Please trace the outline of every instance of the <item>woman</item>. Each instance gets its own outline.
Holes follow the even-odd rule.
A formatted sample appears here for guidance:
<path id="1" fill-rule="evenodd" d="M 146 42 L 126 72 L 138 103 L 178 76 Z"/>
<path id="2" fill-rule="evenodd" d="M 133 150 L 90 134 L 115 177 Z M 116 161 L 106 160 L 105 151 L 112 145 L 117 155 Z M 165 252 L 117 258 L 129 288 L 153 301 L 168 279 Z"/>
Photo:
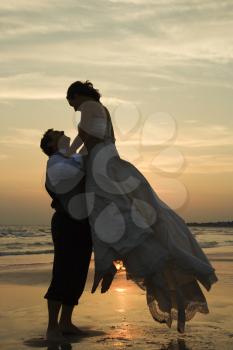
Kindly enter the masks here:
<path id="1" fill-rule="evenodd" d="M 161 323 L 166 323 L 170 328 L 173 319 L 177 319 L 177 328 L 179 332 L 184 332 L 185 322 L 193 318 L 196 312 L 209 313 L 207 302 L 199 286 L 198 281 L 209 291 L 212 284 L 218 280 L 213 268 L 202 250 L 182 218 L 178 215 L 158 197 L 146 179 L 135 166 L 120 157 L 116 148 L 113 128 L 110 115 L 106 107 L 100 101 L 101 96 L 89 81 L 84 82 L 76 81 L 68 89 L 66 98 L 75 111 L 81 111 L 81 119 L 78 125 L 78 134 L 70 148 L 70 154 L 84 143 L 81 153 L 86 153 L 85 159 L 86 173 L 86 190 L 88 197 L 89 220 L 91 227 L 95 258 L 95 278 L 92 292 L 95 291 L 102 278 L 107 284 L 106 291 L 111 281 L 111 277 L 107 281 L 106 276 L 114 276 L 113 260 L 122 260 L 126 269 L 127 278 L 132 280 L 146 292 L 148 307 L 154 319 Z"/>

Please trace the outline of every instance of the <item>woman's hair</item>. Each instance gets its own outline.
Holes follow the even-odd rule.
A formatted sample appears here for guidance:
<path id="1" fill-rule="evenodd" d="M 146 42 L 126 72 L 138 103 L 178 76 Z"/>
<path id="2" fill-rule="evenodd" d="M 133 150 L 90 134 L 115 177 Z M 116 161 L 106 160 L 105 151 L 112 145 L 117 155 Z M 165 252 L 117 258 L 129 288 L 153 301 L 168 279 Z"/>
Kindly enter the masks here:
<path id="1" fill-rule="evenodd" d="M 77 81 L 71 84 L 68 89 L 67 92 L 67 99 L 73 99 L 77 93 L 78 94 L 92 97 L 93 98 L 97 101 L 99 101 L 101 96 L 101 95 L 98 90 L 94 88 L 92 83 L 90 81 L 86 80 L 85 82 Z"/>
<path id="2" fill-rule="evenodd" d="M 42 150 L 47 156 L 51 156 L 56 150 L 59 139 L 65 133 L 62 131 L 57 131 L 53 129 L 48 129 L 44 134 L 41 140 L 40 145 L 40 146 Z"/>

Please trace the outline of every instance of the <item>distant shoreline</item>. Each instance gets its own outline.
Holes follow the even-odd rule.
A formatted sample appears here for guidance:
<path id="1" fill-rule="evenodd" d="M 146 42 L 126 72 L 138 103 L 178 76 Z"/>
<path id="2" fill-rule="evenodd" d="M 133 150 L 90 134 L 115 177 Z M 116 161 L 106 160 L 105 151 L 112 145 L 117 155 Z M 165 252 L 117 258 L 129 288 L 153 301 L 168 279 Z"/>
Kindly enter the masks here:
<path id="1" fill-rule="evenodd" d="M 185 223 L 189 226 L 199 226 L 204 227 L 202 226 L 209 227 L 233 227 L 233 221 L 223 222 L 219 221 L 221 222 L 213 222 L 199 223 L 193 222 L 195 223 Z"/>
<path id="2" fill-rule="evenodd" d="M 209 222 L 202 222 L 204 223 L 196 222 L 188 222 L 188 224 L 185 220 L 186 225 L 191 226 L 210 227 L 233 227 L 233 221 L 227 221 Z M 13 226 L 20 227 L 26 226 L 37 227 L 50 227 L 50 224 L 1 224 L 0 222 L 0 226 L 8 226 L 15 227 Z"/>

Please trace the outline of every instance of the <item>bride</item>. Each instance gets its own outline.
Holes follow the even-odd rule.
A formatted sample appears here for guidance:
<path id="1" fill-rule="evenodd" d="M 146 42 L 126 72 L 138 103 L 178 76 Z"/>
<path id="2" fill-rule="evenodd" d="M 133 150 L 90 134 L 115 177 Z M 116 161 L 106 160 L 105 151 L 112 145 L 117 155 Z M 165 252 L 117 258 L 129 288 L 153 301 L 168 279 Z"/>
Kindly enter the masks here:
<path id="1" fill-rule="evenodd" d="M 116 148 L 113 128 L 110 115 L 107 109 L 100 101 L 101 96 L 98 90 L 94 88 L 91 82 L 76 81 L 68 87 L 67 96 L 68 103 L 76 111 L 81 111 L 81 117 L 78 127 L 78 134 L 71 146 L 67 155 L 71 155 L 78 147 L 83 146 L 80 152 L 83 156 L 86 173 L 86 196 L 89 220 L 91 226 L 95 260 L 95 277 L 92 292 L 96 290 L 102 279 L 102 292 L 106 291 L 109 287 L 116 271 L 112 261 L 122 260 L 126 270 L 127 279 L 131 279 L 141 288 L 146 291 L 147 303 L 152 317 L 160 323 L 166 323 L 170 328 L 173 320 L 177 320 L 177 328 L 179 332 L 184 332 L 185 322 L 193 318 L 196 312 L 209 313 L 207 302 L 198 282 L 208 291 L 217 280 L 214 270 L 209 261 L 183 219 L 159 198 L 146 179 L 134 165 L 120 157 Z"/>

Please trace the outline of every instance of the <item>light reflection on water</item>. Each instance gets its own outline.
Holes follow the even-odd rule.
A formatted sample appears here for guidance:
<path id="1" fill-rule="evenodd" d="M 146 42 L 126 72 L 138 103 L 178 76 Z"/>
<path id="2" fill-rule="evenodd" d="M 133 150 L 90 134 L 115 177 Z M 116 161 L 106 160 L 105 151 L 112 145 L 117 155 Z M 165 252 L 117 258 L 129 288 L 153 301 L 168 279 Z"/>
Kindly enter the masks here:
<path id="1" fill-rule="evenodd" d="M 126 288 L 121 288 L 117 287 L 116 289 L 115 287 L 115 291 L 117 291 L 119 293 L 124 293 L 126 290 Z"/>
<path id="2" fill-rule="evenodd" d="M 24 341 L 24 345 L 32 347 L 40 347 L 47 348 L 47 350 L 71 350 L 75 348 L 71 345 L 73 345 L 76 347 L 73 343 L 79 343 L 78 339 L 62 344 L 56 343 L 47 344 L 49 342 L 38 339 L 32 339 L 25 342 Z M 168 345 L 159 345 L 159 341 L 156 345 L 156 342 L 149 343 L 155 345 L 154 350 L 194 350 L 194 348 L 187 347 L 184 339 L 176 339 L 178 340 L 174 340 L 170 341 Z M 119 333 L 117 338 L 116 336 L 115 340 L 112 344 L 113 348 L 116 349 L 121 349 L 126 345 L 128 348 L 129 344 L 124 343 L 124 339 L 125 341 L 129 341 L 133 340 L 131 338 L 126 336 L 126 334 L 119 336 Z M 108 338 L 104 338 L 104 340 L 108 340 Z M 147 342 L 146 347 L 148 347 L 148 343 Z M 111 340 L 114 340 L 114 338 L 111 338 Z M 131 348 L 133 349 L 133 345 Z"/>
<path id="3" fill-rule="evenodd" d="M 138 327 L 132 327 L 131 323 L 123 322 L 122 323 L 111 327 L 111 331 L 109 332 L 108 336 L 103 339 L 103 343 L 110 345 L 111 344 L 113 348 L 118 349 L 122 349 L 130 346 L 133 350 L 135 346 L 138 350 L 138 345 L 140 345 L 142 349 L 151 349 L 151 346 L 153 346 L 153 350 L 197 350 L 193 346 L 187 345 L 185 339 L 181 338 L 175 338 L 168 340 L 166 332 L 163 334 L 159 332 L 155 334 L 150 332 L 148 334 Z M 155 335 L 155 337 L 152 336 Z"/>
<path id="4" fill-rule="evenodd" d="M 116 311 L 120 313 L 124 313 L 125 311 L 125 309 L 116 309 Z"/>

